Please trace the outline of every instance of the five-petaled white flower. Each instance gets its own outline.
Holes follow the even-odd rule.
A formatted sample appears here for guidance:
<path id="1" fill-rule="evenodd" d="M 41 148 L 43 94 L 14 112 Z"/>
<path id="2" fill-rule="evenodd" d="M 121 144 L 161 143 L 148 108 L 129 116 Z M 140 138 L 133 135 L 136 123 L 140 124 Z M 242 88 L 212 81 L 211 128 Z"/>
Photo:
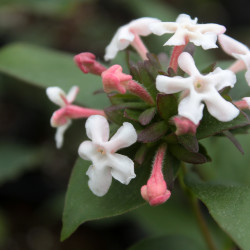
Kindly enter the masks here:
<path id="1" fill-rule="evenodd" d="M 240 42 L 226 35 L 223 34 L 218 37 L 220 45 L 225 52 L 230 55 L 239 60 L 233 65 L 229 69 L 235 71 L 233 72 L 237 72 L 243 69 L 247 69 L 245 76 L 249 86 L 250 86 L 250 52 L 249 48 Z"/>
<path id="2" fill-rule="evenodd" d="M 151 34 L 152 33 L 149 28 L 149 25 L 156 22 L 160 22 L 160 20 L 155 18 L 145 17 L 144 17 L 132 21 L 126 25 L 122 26 L 118 29 L 110 43 L 106 48 L 106 52 L 104 58 L 106 61 L 112 59 L 116 56 L 117 52 L 126 48 L 131 44 L 134 45 L 139 52 L 144 49 L 144 46 L 138 39 L 139 36 L 147 36 Z"/>
<path id="3" fill-rule="evenodd" d="M 73 86 L 69 91 L 67 95 L 65 93 L 61 88 L 57 87 L 49 87 L 46 89 L 46 93 L 49 99 L 54 103 L 63 108 L 64 107 L 70 104 L 75 100 L 76 96 L 79 91 L 79 89 L 77 86 Z M 55 139 L 57 148 L 61 148 L 63 144 L 64 136 L 64 134 L 67 129 L 71 124 L 71 120 L 69 119 L 63 124 L 57 125 L 59 124 L 55 124 L 54 120 L 55 120 L 53 115 L 51 118 L 51 126 L 53 127 L 57 127 L 57 130 L 55 135 Z"/>
<path id="4" fill-rule="evenodd" d="M 176 33 L 163 45 L 172 45 L 176 46 L 185 45 L 189 41 L 193 43 L 197 46 L 201 46 L 205 50 L 213 48 L 217 48 L 216 42 L 217 40 L 217 35 L 225 32 L 226 28 L 221 25 L 211 23 L 207 24 L 197 24 L 197 18 L 192 20 L 189 15 L 185 14 L 180 14 L 177 18 L 176 22 L 161 22 L 150 24 L 150 28 L 153 33 L 160 36 L 167 33 Z"/>
<path id="5" fill-rule="evenodd" d="M 136 131 L 131 123 L 125 122 L 122 125 L 109 141 L 109 124 L 105 117 L 98 115 L 93 115 L 88 118 L 85 125 L 87 136 L 93 141 L 84 141 L 80 146 L 78 151 L 80 156 L 81 157 L 86 160 L 93 161 L 86 174 L 89 176 L 88 186 L 96 196 L 102 196 L 106 194 L 112 182 L 112 177 L 124 184 L 128 184 L 132 178 L 135 178 L 134 168 L 134 164 L 132 160 L 126 156 L 116 153 L 117 150 L 127 147 L 136 142 L 137 138 Z"/>
<path id="6" fill-rule="evenodd" d="M 236 81 L 236 76 L 231 70 L 223 70 L 218 67 L 212 72 L 206 75 L 202 75 L 198 70 L 191 55 L 184 51 L 178 58 L 178 63 L 181 69 L 191 77 L 184 78 L 179 76 L 171 77 L 160 75 L 157 76 L 156 82 L 156 86 L 158 90 L 167 94 L 170 94 L 183 91 L 180 103 L 179 102 L 178 111 L 179 115 L 187 118 L 197 125 L 202 118 L 204 105 L 202 102 L 206 104 L 209 113 L 217 119 L 224 122 L 232 120 L 239 114 L 239 110 L 231 103 L 226 100 L 217 92 L 228 86 L 233 87 Z"/>

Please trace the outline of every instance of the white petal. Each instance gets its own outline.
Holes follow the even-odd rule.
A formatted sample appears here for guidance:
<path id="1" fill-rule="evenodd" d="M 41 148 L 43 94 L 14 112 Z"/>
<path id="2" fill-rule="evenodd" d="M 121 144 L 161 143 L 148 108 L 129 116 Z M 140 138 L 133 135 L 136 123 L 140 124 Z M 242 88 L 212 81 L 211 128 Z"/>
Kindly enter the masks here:
<path id="1" fill-rule="evenodd" d="M 178 114 L 182 116 L 187 118 L 197 125 L 200 121 L 202 119 L 203 113 L 204 104 L 201 103 L 201 95 L 198 94 L 193 91 L 191 91 L 190 94 L 183 98 L 179 104 L 178 109 Z"/>
<path id="2" fill-rule="evenodd" d="M 67 101 L 70 103 L 72 103 L 75 99 L 79 91 L 79 87 L 77 86 L 72 86 L 67 95 Z"/>
<path id="3" fill-rule="evenodd" d="M 99 160 L 101 155 L 98 151 L 97 146 L 90 141 L 85 141 L 81 143 L 78 150 L 78 153 L 82 159 L 83 158 L 84 160 L 88 160 L 93 162 L 97 162 Z"/>
<path id="4" fill-rule="evenodd" d="M 178 63 L 181 69 L 185 72 L 191 76 L 200 76 L 200 74 L 196 66 L 193 58 L 189 53 L 185 52 L 182 52 L 178 59 Z"/>
<path id="5" fill-rule="evenodd" d="M 134 172 L 134 164 L 132 160 L 126 156 L 120 154 L 114 153 L 116 154 L 109 154 L 108 159 L 109 157 L 109 166 L 112 168 L 111 173 L 114 178 L 120 182 L 127 185 L 128 183 L 129 185 L 130 180 L 136 177 L 136 176 Z"/>
<path id="6" fill-rule="evenodd" d="M 218 35 L 223 33 L 227 30 L 226 29 L 223 25 L 220 25 L 212 23 L 207 23 L 209 24 L 197 24 L 196 27 L 197 31 L 198 31 L 204 34 L 207 33 L 213 33 Z"/>
<path id="7" fill-rule="evenodd" d="M 245 76 L 246 80 L 249 86 L 250 86 L 250 68 L 246 71 Z"/>
<path id="8" fill-rule="evenodd" d="M 69 121 L 67 123 L 63 125 L 58 127 L 56 131 L 55 137 L 56 145 L 57 148 L 61 148 L 63 144 L 64 138 L 64 134 L 65 132 L 71 124 L 71 120 L 67 120 Z"/>
<path id="9" fill-rule="evenodd" d="M 88 185 L 90 189 L 95 195 L 100 197 L 105 195 L 108 191 L 110 187 L 112 180 L 111 169 L 104 166 L 97 166 L 91 165 L 86 173 L 89 177 Z"/>
<path id="10" fill-rule="evenodd" d="M 218 120 L 224 122 L 230 121 L 232 120 L 239 115 L 239 110 L 231 103 L 227 101 L 215 90 L 211 90 L 208 94 L 203 97 L 204 102 L 205 102 L 209 113 L 213 116 Z"/>
<path id="11" fill-rule="evenodd" d="M 174 22 L 161 22 L 157 23 L 154 23 L 150 24 L 149 29 L 150 27 L 151 32 L 159 36 L 160 36 L 167 33 L 173 33 L 177 30 L 178 26 L 179 25 Z"/>
<path id="12" fill-rule="evenodd" d="M 245 54 L 249 53 L 249 51 L 248 47 L 236 40 L 226 35 L 222 34 L 218 36 L 218 38 L 219 42 L 223 49 L 226 53 L 233 56 L 233 54 Z"/>
<path id="13" fill-rule="evenodd" d="M 151 34 L 152 32 L 149 26 L 152 24 L 161 22 L 160 20 L 156 18 L 144 17 L 142 18 L 136 19 L 129 23 L 129 26 L 130 30 L 134 32 L 140 36 L 147 36 Z"/>
<path id="14" fill-rule="evenodd" d="M 179 76 L 171 77 L 160 75 L 158 75 L 156 79 L 156 87 L 158 91 L 168 94 L 176 93 L 190 88 L 193 84 L 193 80 L 191 77 L 187 78 L 184 78 Z"/>
<path id="15" fill-rule="evenodd" d="M 89 138 L 96 144 L 100 144 L 100 145 L 104 142 L 108 141 L 109 137 L 109 125 L 107 120 L 105 117 L 98 115 L 91 115 L 87 120 L 85 124 L 86 129 L 86 133 L 88 137 Z"/>
<path id="16" fill-rule="evenodd" d="M 165 46 L 167 45 L 172 46 L 176 46 L 185 45 L 186 43 L 186 39 L 187 31 L 186 33 L 185 29 L 179 28 L 175 31 L 175 34 L 163 45 Z"/>
<path id="17" fill-rule="evenodd" d="M 182 23 L 193 24 L 193 25 L 197 23 L 198 19 L 196 18 L 192 20 L 190 16 L 186 14 L 181 14 L 177 17 L 176 22 L 178 23 Z"/>
<path id="18" fill-rule="evenodd" d="M 242 100 L 246 101 L 248 105 L 249 110 L 250 108 L 250 97 L 246 97 L 242 98 Z"/>
<path id="19" fill-rule="evenodd" d="M 208 74 L 203 78 L 206 83 L 211 86 L 214 86 L 218 91 L 228 86 L 232 88 L 236 82 L 236 77 L 234 73 L 232 71 L 228 70 L 222 70 L 221 68 L 217 67 L 214 71 Z"/>
<path id="20" fill-rule="evenodd" d="M 111 60 L 111 59 L 115 58 L 116 55 L 119 50 L 118 45 L 118 34 L 116 33 L 112 39 L 110 43 L 106 48 L 105 50 L 105 54 L 104 57 L 105 61 Z"/>
<path id="21" fill-rule="evenodd" d="M 124 148 L 128 147 L 136 142 L 137 138 L 137 134 L 135 129 L 131 123 L 125 122 L 123 124 L 117 131 L 110 140 L 109 142 L 105 143 L 105 149 L 109 152 L 113 153 L 122 148 Z"/>
<path id="22" fill-rule="evenodd" d="M 49 87 L 46 89 L 46 93 L 49 99 L 54 103 L 62 107 L 64 107 L 66 105 L 61 96 L 65 97 L 66 100 L 66 95 L 64 91 L 61 88 L 57 87 Z"/>
<path id="23" fill-rule="evenodd" d="M 121 27 L 118 32 L 117 39 L 117 45 L 119 50 L 122 50 L 128 47 L 130 43 L 134 40 L 134 35 L 129 29 L 128 25 L 124 25 L 126 26 Z"/>
<path id="24" fill-rule="evenodd" d="M 200 38 L 194 39 L 190 39 L 190 42 L 192 42 L 197 46 L 203 46 L 201 47 L 205 50 L 213 48 L 217 48 L 218 46 L 216 44 L 217 38 L 217 34 L 213 33 L 205 33 L 207 34 L 202 34 L 198 37 Z"/>

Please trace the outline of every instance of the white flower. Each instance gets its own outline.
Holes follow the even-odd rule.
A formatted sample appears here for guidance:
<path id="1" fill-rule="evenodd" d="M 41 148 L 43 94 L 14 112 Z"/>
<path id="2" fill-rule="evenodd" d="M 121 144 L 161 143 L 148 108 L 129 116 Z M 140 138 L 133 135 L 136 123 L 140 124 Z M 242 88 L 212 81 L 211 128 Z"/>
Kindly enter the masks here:
<path id="1" fill-rule="evenodd" d="M 206 104 L 209 113 L 217 119 L 224 122 L 232 120 L 239 114 L 239 110 L 231 103 L 226 100 L 217 92 L 227 86 L 233 87 L 236 81 L 236 76 L 231 70 L 223 70 L 218 67 L 212 72 L 206 75 L 202 75 L 198 70 L 191 55 L 184 51 L 178 58 L 178 63 L 181 69 L 191 77 L 185 78 L 179 76 L 171 77 L 161 75 L 157 76 L 156 82 L 156 86 L 158 90 L 167 94 L 170 94 L 183 91 L 182 97 L 178 107 L 178 114 L 189 119 L 197 125 L 202 118 L 204 105 L 202 102 Z"/>
<path id="2" fill-rule="evenodd" d="M 86 174 L 89 176 L 88 186 L 96 196 L 102 196 L 106 194 L 112 182 L 112 177 L 124 184 L 128 184 L 132 178 L 135 178 L 134 168 L 134 164 L 132 160 L 126 156 L 116 153 L 117 150 L 127 147 L 136 142 L 137 138 L 136 130 L 134 129 L 133 125 L 127 122 L 124 122 L 122 127 L 120 127 L 113 137 L 108 142 L 109 136 L 109 124 L 105 117 L 98 115 L 93 115 L 88 118 L 85 125 L 87 136 L 93 141 L 84 141 L 80 146 L 78 151 L 80 156 L 81 157 L 86 160 L 93 161 Z"/>
<path id="3" fill-rule="evenodd" d="M 217 40 L 217 35 L 225 32 L 226 28 L 221 25 L 211 23 L 207 24 L 197 24 L 197 18 L 192 20 L 189 15 L 184 14 L 180 14 L 177 18 L 176 22 L 161 22 L 150 24 L 150 28 L 153 33 L 160 36 L 167 33 L 176 33 L 163 45 L 172 45 L 176 46 L 185 45 L 189 41 L 193 43 L 197 46 L 202 46 L 202 48 L 206 50 L 212 48 L 217 48 L 216 42 Z"/>
<path id="4" fill-rule="evenodd" d="M 106 48 L 106 52 L 104 58 L 106 61 L 112 59 L 116 56 L 117 52 L 126 48 L 132 43 L 134 42 L 136 36 L 147 36 L 152 33 L 149 28 L 149 24 L 156 22 L 160 22 L 160 20 L 155 18 L 145 17 L 131 21 L 130 23 L 129 23 L 123 26 L 118 29 L 110 43 Z"/>
<path id="5" fill-rule="evenodd" d="M 239 60 L 234 66 L 234 72 L 237 72 L 241 70 L 245 68 L 247 69 L 245 76 L 245 77 L 250 87 L 250 52 L 249 48 L 240 42 L 228 36 L 223 34 L 218 37 L 219 41 L 220 44 L 224 51 L 228 54 Z M 243 62 L 245 65 L 244 64 L 242 69 L 242 67 L 241 62 Z"/>
<path id="6" fill-rule="evenodd" d="M 49 87 L 46 89 L 46 93 L 49 99 L 54 103 L 62 108 L 70 104 L 74 101 L 79 90 L 78 86 L 73 86 L 69 91 L 67 95 L 65 93 L 61 88 L 57 87 Z M 55 121 L 55 116 L 52 116 L 51 121 L 51 126 L 53 127 L 57 127 L 57 130 L 55 135 L 55 139 L 57 148 L 61 148 L 63 144 L 64 133 L 71 124 L 71 120 L 67 120 L 64 124 L 59 126 L 55 124 L 54 119 Z"/>

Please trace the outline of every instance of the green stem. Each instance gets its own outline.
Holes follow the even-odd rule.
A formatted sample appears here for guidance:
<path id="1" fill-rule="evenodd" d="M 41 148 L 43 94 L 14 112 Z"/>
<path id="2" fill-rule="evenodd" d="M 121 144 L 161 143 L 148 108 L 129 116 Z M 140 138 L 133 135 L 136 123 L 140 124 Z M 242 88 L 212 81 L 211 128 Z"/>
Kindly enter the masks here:
<path id="1" fill-rule="evenodd" d="M 202 214 L 198 200 L 191 190 L 186 186 L 183 180 L 183 177 L 186 173 L 186 168 L 184 164 L 182 164 L 182 174 L 179 179 L 180 181 L 180 185 L 181 187 L 188 195 L 189 200 L 198 224 L 200 228 L 205 241 L 206 241 L 207 245 L 209 250 L 216 250 L 216 248 L 212 238 L 205 220 Z"/>

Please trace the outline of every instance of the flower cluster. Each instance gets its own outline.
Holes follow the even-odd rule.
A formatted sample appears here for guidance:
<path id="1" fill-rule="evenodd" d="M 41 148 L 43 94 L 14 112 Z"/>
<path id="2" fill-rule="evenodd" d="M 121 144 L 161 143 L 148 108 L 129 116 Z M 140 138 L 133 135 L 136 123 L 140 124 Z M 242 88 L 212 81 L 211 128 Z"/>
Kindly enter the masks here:
<path id="1" fill-rule="evenodd" d="M 242 70 L 246 70 L 246 80 L 250 87 L 250 52 L 246 46 L 224 34 L 226 30 L 224 26 L 216 24 L 197 24 L 197 18 L 191 19 L 187 14 L 182 14 L 177 17 L 176 22 L 162 22 L 158 19 L 146 17 L 137 19 L 119 28 L 107 48 L 104 58 L 107 61 L 115 58 L 119 51 L 126 49 L 130 44 L 140 57 L 139 62 L 135 62 L 130 59 L 131 52 L 127 52 L 129 72 L 123 72 L 122 66 L 116 64 L 108 67 L 98 62 L 92 53 L 85 52 L 75 56 L 74 61 L 82 72 L 94 74 L 102 78 L 103 88 L 112 105 L 102 110 L 86 108 L 72 104 L 78 92 L 78 87 L 72 87 L 67 96 L 59 87 L 51 87 L 47 89 L 47 94 L 50 100 L 61 107 L 52 115 L 51 126 L 57 127 L 56 142 L 58 148 L 62 146 L 64 133 L 71 123 L 71 119 L 88 118 L 85 124 L 87 137 L 91 140 L 82 142 L 78 151 L 81 158 L 92 163 L 86 173 L 89 178 L 88 186 L 95 195 L 102 196 L 108 192 L 113 178 L 126 185 L 136 177 L 135 165 L 148 171 L 151 167 L 149 163 L 153 161 L 151 174 L 146 185 L 141 186 L 141 196 L 152 205 L 158 205 L 169 199 L 175 176 L 166 176 L 166 172 L 171 172 L 174 167 L 170 162 L 177 162 L 177 168 L 182 161 L 192 163 L 203 163 L 209 160 L 198 139 L 221 133 L 225 130 L 232 130 L 239 127 L 249 127 L 249 119 L 243 111 L 250 108 L 250 97 L 244 97 L 240 100 L 233 101 L 229 96 L 229 91 L 237 82 L 236 73 Z M 206 50 L 217 48 L 217 38 L 222 49 L 228 54 L 237 59 L 235 63 L 227 69 L 211 66 L 202 71 L 198 70 L 189 48 L 189 42 Z M 159 56 L 150 53 L 140 38 L 152 34 L 159 35 L 174 34 L 163 46 L 174 46 L 171 55 Z M 110 138 L 109 123 L 116 127 L 118 131 Z M 130 150 L 124 148 L 129 148 L 132 144 L 134 148 Z M 163 68 L 165 64 L 169 64 L 167 68 Z M 117 152 L 125 150 L 122 154 Z"/>

